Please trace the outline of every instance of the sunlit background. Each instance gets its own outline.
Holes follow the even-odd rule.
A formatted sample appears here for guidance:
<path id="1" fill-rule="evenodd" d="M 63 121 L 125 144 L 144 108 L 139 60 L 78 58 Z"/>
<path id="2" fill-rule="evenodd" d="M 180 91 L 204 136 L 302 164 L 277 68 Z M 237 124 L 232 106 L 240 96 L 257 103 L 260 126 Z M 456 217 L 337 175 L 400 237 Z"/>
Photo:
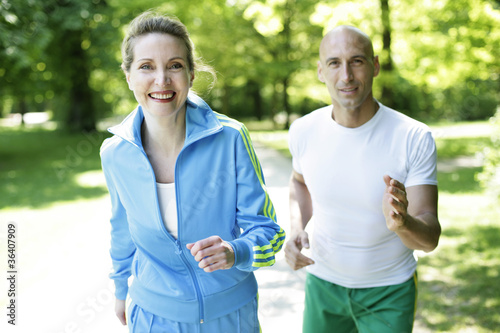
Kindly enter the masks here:
<path id="1" fill-rule="evenodd" d="M 185 1 L 119 0 L 0 0 L 0 269 L 0 332 L 123 332 L 113 313 L 113 288 L 109 281 L 109 200 L 100 167 L 99 146 L 108 135 L 105 128 L 118 122 L 137 105 L 121 70 L 120 46 L 128 21 L 149 8 L 178 17 L 189 29 L 198 56 L 218 72 L 213 89 L 211 75 L 197 73 L 194 88 L 214 109 L 246 123 L 255 142 L 278 215 L 279 223 L 288 231 L 287 180 L 291 169 L 285 131 L 294 119 L 330 102 L 328 92 L 315 75 L 319 44 L 325 32 L 339 24 L 355 25 L 371 36 L 383 70 L 374 83 L 374 95 L 383 103 L 430 125 L 437 141 L 439 160 L 440 218 L 444 230 L 439 249 L 428 255 L 420 254 L 420 285 L 416 332 L 495 332 L 500 326 L 500 245 L 500 203 L 500 0 L 366 0 L 350 1 L 284 0 L 191 0 Z M 259 271 L 262 331 L 300 332 L 304 272 L 291 272 L 281 254 L 275 268 Z M 7 224 L 17 224 L 18 296 L 17 328 L 7 324 Z"/>

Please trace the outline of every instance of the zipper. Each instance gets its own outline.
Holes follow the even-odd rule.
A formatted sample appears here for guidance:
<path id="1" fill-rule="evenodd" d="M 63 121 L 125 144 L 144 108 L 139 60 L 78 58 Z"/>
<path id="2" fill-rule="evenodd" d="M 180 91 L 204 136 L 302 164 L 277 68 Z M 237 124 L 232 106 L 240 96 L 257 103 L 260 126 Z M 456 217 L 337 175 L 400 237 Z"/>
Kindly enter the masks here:
<path id="1" fill-rule="evenodd" d="M 156 185 L 156 180 L 152 166 L 143 148 L 142 147 L 120 135 L 119 136 L 124 140 L 139 149 L 145 158 L 152 172 L 153 177 L 154 191 L 156 195 L 156 205 L 157 215 L 161 224 L 162 229 L 169 239 L 171 239 L 176 245 L 177 249 L 175 253 L 181 257 L 181 259 L 188 268 L 194 285 L 199 305 L 200 319 L 200 324 L 204 323 L 203 313 L 204 315 L 204 305 L 198 280 L 194 270 L 182 250 L 181 242 L 170 234 L 164 225 L 160 210 L 157 190 Z M 179 153 L 177 161 L 186 147 L 199 140 L 214 134 L 222 130 L 222 125 L 220 128 L 212 129 L 195 138 L 191 138 L 191 140 L 186 140 L 183 147 Z M 178 183 L 176 180 L 175 183 L 176 200 L 177 210 L 178 238 L 180 238 L 181 233 L 181 229 L 179 225 L 180 220 L 180 211 L 179 207 L 180 203 L 179 199 Z M 174 179 L 178 179 L 177 162 L 176 160 L 174 173 L 176 174 Z M 112 134 L 117 135 L 117 134 L 110 131 Z"/>
<path id="2" fill-rule="evenodd" d="M 179 182 L 175 181 L 175 190 L 177 214 L 178 232 L 178 239 L 175 240 L 177 247 L 178 254 L 188 268 L 194 285 L 198 301 L 199 306 L 199 310 L 200 324 L 204 324 L 204 304 L 198 280 L 193 267 L 192 267 L 182 250 L 182 246 L 180 241 L 178 240 L 181 236 L 182 231 L 180 225 L 181 218 L 180 209 L 181 204 L 179 198 L 179 188 L 178 183 Z M 179 153 L 175 164 L 174 175 L 174 179 L 179 179 L 178 174 L 178 169 L 177 167 L 179 159 L 187 146 L 188 146 L 192 143 L 186 141 L 184 146 Z"/>
<path id="3" fill-rule="evenodd" d="M 200 324 L 204 324 L 204 303 L 201 292 L 198 280 L 196 276 L 195 272 L 193 268 L 184 254 L 182 250 L 181 242 L 177 239 L 175 241 L 177 248 L 178 253 L 190 272 L 197 296 L 199 305 Z M 179 179 L 177 166 L 179 159 L 187 147 L 193 143 L 203 138 L 207 137 L 216 133 L 222 130 L 222 127 L 217 129 L 213 129 L 196 138 L 191 138 L 191 140 L 187 140 L 187 136 L 184 145 L 178 155 L 176 161 L 174 168 L 174 179 Z M 182 229 L 179 224 L 181 220 L 180 211 L 180 207 L 181 203 L 179 199 L 179 191 L 178 182 L 174 181 L 175 189 L 177 212 L 178 234 L 178 238 L 180 238 Z"/>
<path id="4" fill-rule="evenodd" d="M 171 239 L 175 244 L 176 248 L 175 254 L 179 255 L 181 259 L 185 265 L 188 269 L 195 287 L 195 290 L 199 305 L 200 324 L 204 323 L 203 313 L 204 315 L 204 305 L 197 277 L 192 266 L 190 264 L 188 260 L 185 256 L 182 250 L 182 246 L 180 241 L 172 236 L 168 231 L 164 225 L 159 206 L 158 194 L 157 192 L 155 175 L 146 153 L 143 148 L 134 144 L 127 140 L 127 141 L 140 150 L 147 162 L 153 176 L 154 190 L 156 197 L 156 205 L 157 215 L 161 223 L 161 227 L 164 232 L 170 240 Z M 177 208 L 178 230 L 178 238 L 180 238 L 181 228 L 179 228 L 179 223 L 180 219 L 178 206 Z M 177 206 L 179 205 L 177 185 L 177 182 L 175 182 L 176 194 L 176 200 Z M 177 173 L 177 167 L 175 167 L 175 173 Z M 184 149 L 184 147 L 179 154 L 180 155 Z M 177 166 L 177 162 L 175 165 Z"/>
<path id="5" fill-rule="evenodd" d="M 180 241 L 176 240 L 177 249 L 176 254 L 178 254 L 188 268 L 189 271 L 192 278 L 198 300 L 199 305 L 200 319 L 200 324 L 204 323 L 203 313 L 204 315 L 204 304 L 201 296 L 201 292 L 198 281 L 195 274 L 193 267 L 190 265 L 183 252 L 182 251 L 182 247 Z"/>

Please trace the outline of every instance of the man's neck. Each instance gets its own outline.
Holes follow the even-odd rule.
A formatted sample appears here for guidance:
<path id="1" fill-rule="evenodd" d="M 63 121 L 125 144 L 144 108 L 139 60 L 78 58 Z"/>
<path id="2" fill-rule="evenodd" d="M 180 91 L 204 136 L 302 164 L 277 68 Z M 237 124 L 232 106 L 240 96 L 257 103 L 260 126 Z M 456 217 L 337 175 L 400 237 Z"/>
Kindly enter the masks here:
<path id="1" fill-rule="evenodd" d="M 333 104 L 332 115 L 332 119 L 336 121 L 340 125 L 344 127 L 350 128 L 354 128 L 359 127 L 368 122 L 375 115 L 379 108 L 379 104 L 374 98 L 370 98 L 367 102 L 360 106 L 352 109 L 345 108 L 339 105 Z"/>

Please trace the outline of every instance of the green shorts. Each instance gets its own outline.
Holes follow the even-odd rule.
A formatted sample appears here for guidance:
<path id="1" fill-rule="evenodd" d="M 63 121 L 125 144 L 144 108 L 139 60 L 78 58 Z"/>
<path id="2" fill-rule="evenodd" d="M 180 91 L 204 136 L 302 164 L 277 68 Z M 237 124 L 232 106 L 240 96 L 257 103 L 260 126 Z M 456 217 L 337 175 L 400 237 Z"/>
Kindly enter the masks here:
<path id="1" fill-rule="evenodd" d="M 339 286 L 321 279 L 311 274 L 307 275 L 305 290 L 305 304 L 303 326 L 303 333 L 320 333 L 324 332 L 333 333 L 352 333 L 359 332 L 366 333 L 370 332 L 377 333 L 383 332 L 411 333 L 415 316 L 417 293 L 417 278 L 416 273 L 408 281 L 401 284 L 383 287 L 351 289 Z"/>

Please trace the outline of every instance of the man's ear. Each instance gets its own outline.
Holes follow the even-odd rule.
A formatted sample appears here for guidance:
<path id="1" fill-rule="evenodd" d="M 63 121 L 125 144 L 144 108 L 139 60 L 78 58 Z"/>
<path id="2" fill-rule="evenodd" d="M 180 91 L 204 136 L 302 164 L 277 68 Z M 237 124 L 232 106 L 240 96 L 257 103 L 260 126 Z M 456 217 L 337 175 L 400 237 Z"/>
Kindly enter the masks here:
<path id="1" fill-rule="evenodd" d="M 379 61 L 378 56 L 374 56 L 374 61 L 373 59 L 374 67 L 374 73 L 373 77 L 375 77 L 379 74 L 380 70 L 380 65 Z"/>
<path id="2" fill-rule="evenodd" d="M 319 80 L 323 83 L 325 83 L 325 81 L 322 74 L 322 68 L 321 63 L 318 59 L 317 66 L 317 75 Z"/>

